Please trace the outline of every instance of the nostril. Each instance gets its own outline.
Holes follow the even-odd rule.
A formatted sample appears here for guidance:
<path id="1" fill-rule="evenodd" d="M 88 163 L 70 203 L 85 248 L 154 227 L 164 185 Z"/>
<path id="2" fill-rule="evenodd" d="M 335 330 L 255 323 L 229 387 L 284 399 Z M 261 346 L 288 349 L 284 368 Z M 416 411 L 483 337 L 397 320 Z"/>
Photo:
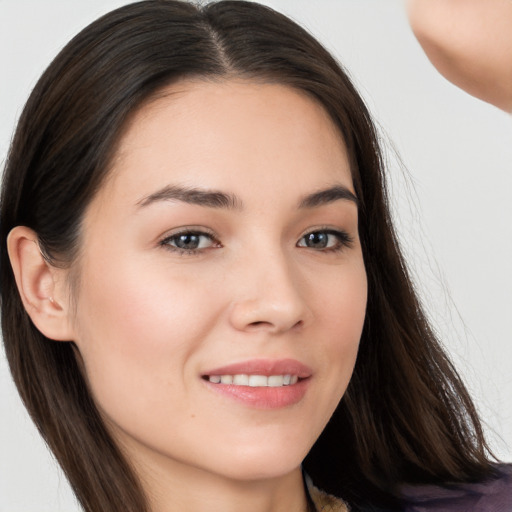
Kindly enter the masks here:
<path id="1" fill-rule="evenodd" d="M 249 324 L 250 327 L 255 327 L 266 326 L 271 325 L 270 322 L 260 321 L 256 321 Z"/>
<path id="2" fill-rule="evenodd" d="M 250 329 L 252 329 L 257 330 L 263 328 L 268 329 L 276 326 L 271 322 L 265 321 L 254 321 L 256 322 L 252 322 L 246 326 Z M 300 329 L 303 325 L 303 320 L 300 320 L 294 324 L 291 328 L 292 329 Z"/>
<path id="3" fill-rule="evenodd" d="M 234 302 L 229 315 L 230 323 L 238 330 L 245 330 L 254 332 L 258 331 L 267 330 L 274 333 L 291 330 L 301 330 L 308 322 L 306 317 L 308 314 L 304 303 L 294 300 L 274 300 L 263 297 L 251 300 L 245 299 Z"/>

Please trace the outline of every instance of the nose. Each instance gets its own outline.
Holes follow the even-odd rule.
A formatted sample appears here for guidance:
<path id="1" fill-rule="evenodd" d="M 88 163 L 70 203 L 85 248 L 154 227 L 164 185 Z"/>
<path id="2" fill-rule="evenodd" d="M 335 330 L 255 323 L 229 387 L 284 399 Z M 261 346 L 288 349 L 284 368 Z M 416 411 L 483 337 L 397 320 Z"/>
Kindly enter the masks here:
<path id="1" fill-rule="evenodd" d="M 230 322 L 235 329 L 242 331 L 264 331 L 275 334 L 303 327 L 308 322 L 312 315 L 306 300 L 304 286 L 300 278 L 298 269 L 294 269 L 282 254 L 263 257 L 254 256 L 236 272 L 235 280 L 236 294 L 230 312 Z"/>

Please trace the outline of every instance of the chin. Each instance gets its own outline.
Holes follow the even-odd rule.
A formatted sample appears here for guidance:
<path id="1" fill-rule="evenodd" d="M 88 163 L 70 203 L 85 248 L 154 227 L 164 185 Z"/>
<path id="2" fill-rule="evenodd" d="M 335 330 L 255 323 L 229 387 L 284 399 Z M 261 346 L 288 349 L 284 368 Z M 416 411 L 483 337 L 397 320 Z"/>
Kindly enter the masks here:
<path id="1" fill-rule="evenodd" d="M 246 481 L 263 480 L 278 478 L 287 475 L 301 467 L 302 462 L 309 450 L 310 446 L 301 450 L 296 446 L 287 446 L 282 444 L 278 447 L 275 443 L 265 445 L 260 445 L 249 448 L 246 447 L 242 448 L 232 444 L 230 453 L 224 460 L 222 467 L 217 466 L 216 472 L 221 473 L 231 479 Z M 217 458 L 217 462 L 221 459 Z"/>

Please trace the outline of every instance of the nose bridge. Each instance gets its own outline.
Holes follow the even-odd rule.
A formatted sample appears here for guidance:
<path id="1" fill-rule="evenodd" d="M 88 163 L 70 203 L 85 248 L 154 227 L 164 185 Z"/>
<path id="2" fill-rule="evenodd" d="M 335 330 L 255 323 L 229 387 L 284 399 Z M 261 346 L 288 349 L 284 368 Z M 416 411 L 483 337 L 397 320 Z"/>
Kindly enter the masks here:
<path id="1" fill-rule="evenodd" d="M 308 309 L 301 288 L 301 277 L 298 269 L 282 247 L 264 250 L 259 246 L 238 259 L 237 286 L 236 298 L 231 311 L 231 319 L 234 326 L 238 329 L 245 330 L 264 329 L 274 332 L 281 332 L 303 324 L 308 316 Z"/>

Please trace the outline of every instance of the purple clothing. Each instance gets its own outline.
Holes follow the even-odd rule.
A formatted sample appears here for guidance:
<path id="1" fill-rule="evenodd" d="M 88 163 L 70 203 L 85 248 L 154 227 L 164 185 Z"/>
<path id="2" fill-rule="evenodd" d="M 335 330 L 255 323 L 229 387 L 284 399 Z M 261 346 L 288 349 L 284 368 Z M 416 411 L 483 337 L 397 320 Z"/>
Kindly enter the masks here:
<path id="1" fill-rule="evenodd" d="M 470 484 L 459 484 L 441 487 L 435 486 L 407 486 L 403 488 L 403 493 L 406 503 L 405 512 L 512 512 L 512 465 L 497 465 L 498 476 L 494 479 L 482 483 Z"/>

